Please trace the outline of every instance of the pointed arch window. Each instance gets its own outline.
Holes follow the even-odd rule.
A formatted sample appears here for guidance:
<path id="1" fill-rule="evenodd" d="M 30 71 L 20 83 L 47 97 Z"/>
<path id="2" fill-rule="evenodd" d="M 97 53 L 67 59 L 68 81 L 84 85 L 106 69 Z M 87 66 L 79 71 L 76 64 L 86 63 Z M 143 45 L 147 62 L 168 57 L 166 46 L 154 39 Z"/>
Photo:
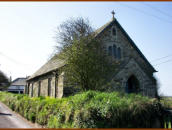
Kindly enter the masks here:
<path id="1" fill-rule="evenodd" d="M 112 33 L 115 37 L 116 35 L 116 30 L 113 26 L 112 31 Z"/>
<path id="2" fill-rule="evenodd" d="M 117 57 L 116 52 L 116 45 L 114 43 L 113 48 L 113 55 L 115 59 Z"/>
<path id="3" fill-rule="evenodd" d="M 109 46 L 108 49 L 108 55 L 111 56 L 112 56 L 112 46 Z"/>
<path id="4" fill-rule="evenodd" d="M 120 59 L 121 59 L 121 49 L 122 48 L 118 47 L 117 52 L 117 58 Z"/>

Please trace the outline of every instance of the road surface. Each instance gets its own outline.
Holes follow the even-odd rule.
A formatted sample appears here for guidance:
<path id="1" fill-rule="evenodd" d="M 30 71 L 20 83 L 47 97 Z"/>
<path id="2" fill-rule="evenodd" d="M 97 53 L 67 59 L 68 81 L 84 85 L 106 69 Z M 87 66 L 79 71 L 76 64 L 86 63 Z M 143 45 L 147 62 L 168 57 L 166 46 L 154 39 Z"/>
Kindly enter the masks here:
<path id="1" fill-rule="evenodd" d="M 0 128 L 35 128 L 37 127 L 33 124 L 29 122 L 25 119 L 19 115 L 10 110 L 8 107 L 0 102 Z"/>

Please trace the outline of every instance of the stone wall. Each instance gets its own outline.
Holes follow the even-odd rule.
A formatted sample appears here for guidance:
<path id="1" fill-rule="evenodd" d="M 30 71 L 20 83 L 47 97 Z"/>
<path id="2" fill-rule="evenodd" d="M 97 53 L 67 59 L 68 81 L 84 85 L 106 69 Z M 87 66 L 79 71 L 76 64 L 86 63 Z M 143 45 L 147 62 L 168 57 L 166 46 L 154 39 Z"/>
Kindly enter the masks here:
<path id="1" fill-rule="evenodd" d="M 125 37 L 122 31 L 116 25 L 112 25 L 112 26 L 105 30 L 104 32 L 100 37 L 106 52 L 107 54 L 108 48 L 109 46 L 113 46 L 114 43 L 116 46 L 121 48 L 121 59 L 116 59 L 113 57 L 112 56 L 112 60 L 120 63 L 120 64 L 117 69 L 117 71 L 114 71 L 115 75 L 110 84 L 113 87 L 108 87 L 110 92 L 111 91 L 113 90 L 116 91 L 120 91 L 125 92 L 126 83 L 129 77 L 132 75 L 136 76 L 139 81 L 140 85 L 141 93 L 144 95 L 154 97 L 157 90 L 156 89 L 156 85 L 155 80 L 153 76 L 153 70 L 148 64 L 140 55 L 131 45 L 129 40 Z M 116 35 L 113 35 L 112 32 L 112 28 L 115 28 L 116 30 Z"/>
<path id="2" fill-rule="evenodd" d="M 43 96 L 48 96 L 48 79 L 43 79 L 45 80 L 41 80 L 41 84 L 40 95 Z"/>
<path id="3" fill-rule="evenodd" d="M 51 87 L 50 93 L 51 91 L 50 96 L 51 97 L 56 97 L 61 98 L 63 95 L 63 86 L 64 72 L 60 73 L 57 78 L 53 72 L 51 73 L 50 73 L 46 75 L 40 77 L 36 79 L 29 81 L 28 80 L 29 87 L 28 85 L 29 89 L 29 96 L 32 96 L 32 84 L 33 86 L 33 97 L 37 97 L 38 95 L 39 81 L 40 83 L 40 96 L 48 96 L 48 80 L 51 79 L 50 86 L 51 86 L 50 89 Z"/>
<path id="4" fill-rule="evenodd" d="M 38 95 L 38 84 L 40 83 L 36 82 L 33 84 L 33 95 L 37 97 Z"/>
<path id="5" fill-rule="evenodd" d="M 58 80 L 58 85 L 57 89 L 58 87 L 57 92 L 57 97 L 60 98 L 63 96 L 63 91 L 64 81 L 63 83 L 64 77 L 64 72 L 63 72 L 59 75 Z"/>

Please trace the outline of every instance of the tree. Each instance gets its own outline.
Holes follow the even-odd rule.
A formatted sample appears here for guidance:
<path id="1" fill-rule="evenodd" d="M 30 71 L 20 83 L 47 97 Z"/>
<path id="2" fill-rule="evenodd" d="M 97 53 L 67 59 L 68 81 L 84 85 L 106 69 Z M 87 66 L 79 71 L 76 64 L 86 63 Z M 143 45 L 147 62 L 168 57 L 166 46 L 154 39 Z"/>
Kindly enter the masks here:
<path id="1" fill-rule="evenodd" d="M 82 37 L 87 36 L 93 33 L 93 29 L 90 24 L 88 19 L 85 19 L 81 17 L 79 17 L 75 19 L 73 18 L 71 18 L 62 23 L 57 29 L 57 41 L 59 44 L 59 46 L 57 46 L 58 51 L 62 51 L 64 48 L 71 47 L 69 46 L 74 43 L 72 42 L 77 39 L 80 39 Z"/>
<path id="2" fill-rule="evenodd" d="M 60 30 L 58 34 L 60 39 L 60 44 L 61 46 L 59 47 L 60 51 L 58 58 L 60 58 L 65 61 L 65 65 L 63 69 L 64 72 L 67 79 L 68 84 L 78 86 L 83 90 L 101 90 L 103 85 L 105 85 L 113 75 L 113 74 L 115 70 L 116 66 L 104 52 L 103 47 L 100 40 L 94 37 L 93 28 L 89 25 L 89 21 L 82 18 L 77 18 L 76 20 L 72 19 L 73 20 L 68 20 L 61 25 L 59 27 L 59 31 Z"/>
<path id="3" fill-rule="evenodd" d="M 5 74 L 1 71 L 0 72 L 0 90 L 6 90 L 8 87 L 10 83 L 9 80 Z"/>

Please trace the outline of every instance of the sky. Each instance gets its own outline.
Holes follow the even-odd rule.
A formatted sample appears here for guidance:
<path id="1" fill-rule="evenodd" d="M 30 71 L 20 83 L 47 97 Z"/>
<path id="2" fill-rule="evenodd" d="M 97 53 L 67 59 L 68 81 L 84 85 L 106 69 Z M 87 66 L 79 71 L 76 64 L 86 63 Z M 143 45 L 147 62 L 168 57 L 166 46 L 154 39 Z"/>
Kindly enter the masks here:
<path id="1" fill-rule="evenodd" d="M 137 46 L 157 71 L 154 75 L 158 81 L 159 91 L 160 95 L 172 96 L 172 42 L 172 2 L 0 2 L 0 70 L 4 72 L 8 77 L 11 76 L 13 80 L 18 77 L 23 77 L 30 76 L 39 69 L 42 65 L 46 63 L 53 52 L 57 43 L 55 38 L 58 26 L 66 20 L 72 17 L 81 17 L 88 18 L 91 24 L 94 28 L 98 28 L 111 20 L 112 16 L 111 11 L 115 10 L 115 17 Z"/>

